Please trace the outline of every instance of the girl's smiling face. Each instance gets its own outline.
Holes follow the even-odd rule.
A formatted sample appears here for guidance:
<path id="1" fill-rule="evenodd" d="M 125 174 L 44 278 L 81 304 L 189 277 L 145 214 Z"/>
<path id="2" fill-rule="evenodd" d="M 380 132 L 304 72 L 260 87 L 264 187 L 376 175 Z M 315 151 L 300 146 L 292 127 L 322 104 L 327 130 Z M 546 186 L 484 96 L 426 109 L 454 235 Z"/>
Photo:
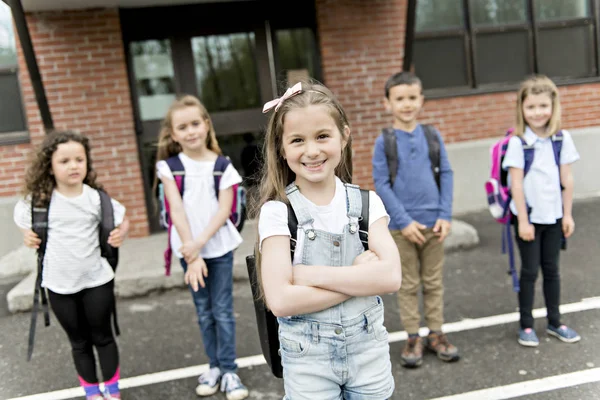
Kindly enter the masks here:
<path id="1" fill-rule="evenodd" d="M 552 99 L 549 93 L 541 93 L 539 94 L 530 94 L 524 99 L 522 109 L 524 119 L 526 123 L 534 132 L 539 133 L 545 132 L 547 126 L 552 116 L 553 109 L 552 108 Z"/>
<path id="2" fill-rule="evenodd" d="M 200 108 L 191 106 L 172 111 L 172 140 L 180 144 L 183 151 L 197 151 L 206 146 L 207 138 L 209 130 L 209 126 L 207 121 L 202 115 Z"/>
<path id="3" fill-rule="evenodd" d="M 341 161 L 342 151 L 347 143 L 346 137 L 349 133 L 349 127 L 345 128 L 343 134 L 338 128 L 327 107 L 323 105 L 310 105 L 310 106 L 291 110 L 286 114 L 283 126 L 282 151 L 290 168 L 296 175 L 296 183 L 300 186 L 303 182 L 320 183 L 335 175 L 335 169 Z"/>

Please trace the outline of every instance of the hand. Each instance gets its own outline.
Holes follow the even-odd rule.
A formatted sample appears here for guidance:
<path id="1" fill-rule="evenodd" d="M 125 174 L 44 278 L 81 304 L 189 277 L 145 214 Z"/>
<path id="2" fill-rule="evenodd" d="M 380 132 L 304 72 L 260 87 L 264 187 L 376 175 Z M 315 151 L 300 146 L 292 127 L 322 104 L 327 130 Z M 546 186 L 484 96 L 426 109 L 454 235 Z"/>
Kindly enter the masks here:
<path id="1" fill-rule="evenodd" d="M 125 239 L 126 235 L 127 232 L 125 232 L 119 227 L 117 227 L 110 232 L 108 240 L 108 244 L 116 248 L 120 247 Z"/>
<path id="2" fill-rule="evenodd" d="M 38 249 L 40 244 L 41 244 L 41 240 L 36 233 L 31 230 L 28 230 L 23 232 L 24 238 L 24 242 L 25 246 L 30 248 L 37 249 Z"/>
<path id="3" fill-rule="evenodd" d="M 520 238 L 525 241 L 533 241 L 535 237 L 535 229 L 533 225 L 527 221 L 525 222 L 519 222 L 518 227 L 518 233 Z"/>
<path id="4" fill-rule="evenodd" d="M 372 251 L 368 250 L 366 250 L 355 258 L 352 265 L 366 264 L 367 263 L 375 261 L 379 261 L 379 256 L 378 258 L 377 254 Z"/>
<path id="5" fill-rule="evenodd" d="M 451 228 L 451 222 L 443 219 L 438 219 L 435 224 L 434 228 L 433 229 L 434 234 L 439 237 L 439 242 L 443 242 L 445 238 L 449 235 Z"/>
<path id="6" fill-rule="evenodd" d="M 417 222 L 418 221 L 413 221 L 407 226 L 401 230 L 402 235 L 407 238 L 410 242 L 421 245 L 425 243 L 425 238 L 421 231 L 422 230 L 426 229 L 426 226 Z"/>
<path id="7" fill-rule="evenodd" d="M 189 264 L 196 260 L 200 251 L 203 246 L 199 243 L 195 241 L 191 240 L 184 243 L 179 249 L 179 251 L 183 256 L 186 262 Z"/>
<path id="8" fill-rule="evenodd" d="M 564 216 L 562 220 L 562 228 L 565 238 L 569 238 L 573 233 L 575 228 L 575 224 L 573 219 L 572 216 Z"/>
<path id="9" fill-rule="evenodd" d="M 185 283 L 191 285 L 192 289 L 197 292 L 199 288 L 198 285 L 203 288 L 205 287 L 205 283 L 204 278 L 208 277 L 208 270 L 207 266 L 205 262 L 202 257 L 197 257 L 196 260 L 189 264 L 188 265 L 187 270 L 184 276 Z"/>

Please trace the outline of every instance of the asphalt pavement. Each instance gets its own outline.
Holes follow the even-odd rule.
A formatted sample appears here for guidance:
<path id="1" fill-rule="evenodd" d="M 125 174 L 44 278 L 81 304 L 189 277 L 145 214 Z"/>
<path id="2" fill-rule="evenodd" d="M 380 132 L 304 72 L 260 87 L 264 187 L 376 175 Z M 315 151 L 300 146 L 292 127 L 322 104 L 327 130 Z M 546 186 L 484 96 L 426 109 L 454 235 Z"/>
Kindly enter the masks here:
<path id="1" fill-rule="evenodd" d="M 574 209 L 576 231 L 566 251 L 561 253 L 563 321 L 581 333 L 582 341 L 576 344 L 565 344 L 545 335 L 545 318 L 537 317 L 535 326 L 541 341 L 539 348 L 523 348 L 516 343 L 516 295 L 512 292 L 506 257 L 500 253 L 500 228 L 486 212 L 464 215 L 459 218 L 476 228 L 480 242 L 477 247 L 447 254 L 445 270 L 445 313 L 449 338 L 460 350 L 462 357 L 458 363 L 447 364 L 427 353 L 422 368 L 406 371 L 399 363 L 405 335 L 398 314 L 395 296 L 384 295 L 386 327 L 390 333 L 392 362 L 396 385 L 393 399 L 443 399 L 452 400 L 481 399 L 600 399 L 600 273 L 599 268 L 600 198 L 576 201 Z M 123 400 L 195 399 L 196 374 L 205 368 L 208 361 L 204 354 L 191 297 L 185 288 L 153 292 L 143 297 L 118 300 L 121 335 L 118 339 L 121 353 Z M 31 362 L 25 361 L 29 313 L 10 314 L 3 300 L 8 290 L 19 281 L 4 279 L 0 286 L 0 399 L 40 400 L 78 398 L 77 381 L 66 336 L 54 318 L 49 329 L 38 325 L 35 353 Z M 236 281 L 234 288 L 239 368 L 239 375 L 250 390 L 250 399 L 282 399 L 283 382 L 273 377 L 261 359 L 250 288 L 247 281 Z M 543 308 L 544 304 L 539 278 L 534 308 Z M 208 399 L 226 399 L 222 393 Z"/>

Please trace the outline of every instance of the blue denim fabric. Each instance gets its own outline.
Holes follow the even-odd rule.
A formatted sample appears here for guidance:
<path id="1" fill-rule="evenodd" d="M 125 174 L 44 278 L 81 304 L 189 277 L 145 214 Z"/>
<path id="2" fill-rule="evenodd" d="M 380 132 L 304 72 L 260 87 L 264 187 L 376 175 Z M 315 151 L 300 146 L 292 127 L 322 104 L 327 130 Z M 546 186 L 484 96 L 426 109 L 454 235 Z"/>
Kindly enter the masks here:
<path id="1" fill-rule="evenodd" d="M 210 368 L 219 367 L 223 373 L 237 372 L 236 351 L 235 320 L 233 310 L 233 251 L 222 256 L 204 260 L 208 268 L 208 276 L 205 280 L 206 286 L 195 292 L 190 288 L 198 317 L 198 321 L 205 350 L 210 362 Z M 187 271 L 187 264 L 184 259 L 180 259 L 183 270 Z"/>
<path id="2" fill-rule="evenodd" d="M 387 331 L 384 325 L 384 313 L 383 302 L 379 296 L 354 297 L 330 308 L 314 313 L 278 318 L 280 346 L 284 376 L 285 399 L 290 400 L 327 400 L 331 399 L 360 400 L 382 400 L 390 397 L 394 389 L 394 380 L 392 375 Z M 294 187 L 288 188 L 288 196 L 302 229 L 299 234 L 305 234 L 302 261 L 304 265 L 346 266 L 352 264 L 357 255 L 364 251 L 358 233 L 357 225 L 361 207 L 360 191 L 354 185 L 347 185 L 348 212 L 349 222 L 342 234 L 333 234 L 312 228 L 312 220 L 298 191 L 293 191 Z"/>

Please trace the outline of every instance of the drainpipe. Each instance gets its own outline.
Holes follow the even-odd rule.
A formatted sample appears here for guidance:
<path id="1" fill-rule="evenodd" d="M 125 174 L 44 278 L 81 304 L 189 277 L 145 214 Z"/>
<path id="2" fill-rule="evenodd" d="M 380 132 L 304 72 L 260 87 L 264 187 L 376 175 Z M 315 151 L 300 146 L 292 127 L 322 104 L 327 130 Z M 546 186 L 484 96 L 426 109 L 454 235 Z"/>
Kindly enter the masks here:
<path id="1" fill-rule="evenodd" d="M 36 99 L 45 130 L 47 134 L 54 129 L 54 125 L 46 96 L 44 87 L 36 59 L 34 50 L 26 20 L 21 0 L 3 0 L 10 8 L 13 17 L 23 53 L 27 66 Z"/>
<path id="2" fill-rule="evenodd" d="M 407 11 L 406 23 L 405 38 L 404 50 L 403 67 L 403 71 L 411 71 L 412 66 L 413 62 L 413 46 L 415 34 L 416 6 L 417 0 L 408 0 Z"/>

